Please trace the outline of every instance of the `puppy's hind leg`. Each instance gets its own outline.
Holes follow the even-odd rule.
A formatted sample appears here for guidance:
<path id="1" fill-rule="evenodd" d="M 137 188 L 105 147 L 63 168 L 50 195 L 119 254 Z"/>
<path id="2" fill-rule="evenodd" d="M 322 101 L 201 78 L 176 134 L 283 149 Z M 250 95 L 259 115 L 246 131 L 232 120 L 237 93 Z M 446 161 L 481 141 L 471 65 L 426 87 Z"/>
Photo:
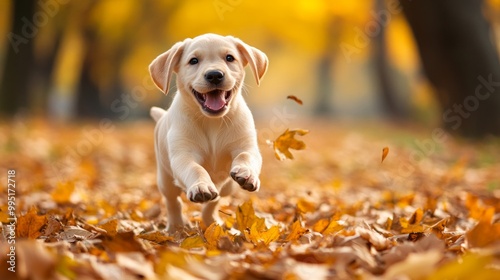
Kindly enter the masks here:
<path id="1" fill-rule="evenodd" d="M 181 230 L 186 226 L 191 227 L 191 225 L 187 219 L 183 216 L 182 211 L 182 202 L 180 197 L 182 190 L 174 184 L 174 181 L 172 177 L 161 170 L 158 170 L 158 186 L 161 192 L 166 199 L 167 213 L 167 233 L 174 233 L 179 230 Z"/>

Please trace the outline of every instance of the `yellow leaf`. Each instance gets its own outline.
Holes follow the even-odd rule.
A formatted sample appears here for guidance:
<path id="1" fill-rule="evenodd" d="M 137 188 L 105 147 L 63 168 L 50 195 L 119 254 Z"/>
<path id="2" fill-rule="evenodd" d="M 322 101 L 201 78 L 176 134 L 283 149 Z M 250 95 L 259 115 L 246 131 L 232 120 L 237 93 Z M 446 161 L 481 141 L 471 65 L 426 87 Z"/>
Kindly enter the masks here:
<path id="1" fill-rule="evenodd" d="M 51 195 L 53 200 L 58 203 L 66 203 L 70 202 L 71 195 L 73 194 L 75 187 L 74 183 L 69 181 L 67 182 L 58 182 L 56 188 L 52 191 Z"/>
<path id="2" fill-rule="evenodd" d="M 297 202 L 297 209 L 302 213 L 314 212 L 316 209 L 316 204 L 302 198 Z"/>
<path id="3" fill-rule="evenodd" d="M 410 218 L 408 222 L 413 225 L 418 224 L 422 221 L 423 215 L 423 210 L 420 208 L 418 208 L 413 214 Z"/>
<path id="4" fill-rule="evenodd" d="M 306 146 L 304 142 L 296 139 L 293 137 L 297 134 L 302 136 L 308 133 L 310 131 L 299 129 L 295 130 L 291 130 L 287 129 L 284 133 L 277 138 L 273 143 L 273 147 L 275 152 L 275 155 L 277 159 L 282 161 L 286 159 L 292 159 L 294 158 L 289 149 L 302 150 L 306 148 Z"/>
<path id="5" fill-rule="evenodd" d="M 5 205 L 0 207 L 0 222 L 3 223 L 8 224 L 10 222 L 10 218 L 14 218 L 12 217 L 11 217 L 8 211 L 8 205 Z"/>
<path id="6" fill-rule="evenodd" d="M 430 280 L 451 279 L 463 280 L 470 279 L 498 279 L 499 273 L 500 273 L 498 269 L 494 269 L 493 261 L 493 257 L 490 255 L 484 255 L 470 254 L 465 256 L 459 260 L 454 261 L 444 265 L 436 270 L 428 279 Z"/>
<path id="7" fill-rule="evenodd" d="M 202 236 L 198 235 L 192 235 L 194 236 L 190 236 L 184 239 L 180 245 L 181 249 L 182 248 L 190 250 L 189 249 L 204 247 L 205 242 L 204 241 Z"/>
<path id="8" fill-rule="evenodd" d="M 382 151 L 382 155 L 381 162 L 382 163 L 387 156 L 389 152 L 389 148 L 388 147 L 384 147 Z"/>
<path id="9" fill-rule="evenodd" d="M 329 223 L 329 224 L 327 228 L 322 232 L 323 235 L 332 234 L 334 234 L 344 229 L 344 226 L 340 225 L 337 221 L 333 220 Z"/>
<path id="10" fill-rule="evenodd" d="M 292 241 L 296 240 L 302 236 L 306 231 L 307 233 L 307 229 L 303 228 L 300 221 L 298 220 L 292 224 L 292 227 L 289 235 L 287 236 L 286 241 Z"/>
<path id="11" fill-rule="evenodd" d="M 258 230 L 257 225 L 256 223 L 251 226 L 251 227 L 249 231 L 247 229 L 245 236 L 246 234 L 247 239 L 256 245 L 260 243 L 261 242 L 265 244 L 266 246 L 270 244 L 271 242 L 276 241 L 279 237 L 280 232 L 279 227 L 280 226 L 274 226 L 267 230 L 261 230 L 263 231 Z"/>
<path id="12" fill-rule="evenodd" d="M 246 201 L 246 202 L 239 206 L 236 213 L 237 229 L 243 232 L 247 229 L 251 228 L 251 226 L 255 223 L 259 224 L 258 225 L 258 229 L 260 230 L 265 229 L 265 220 L 256 216 L 254 211 L 253 204 L 251 200 Z"/>
<path id="13" fill-rule="evenodd" d="M 217 247 L 218 242 L 222 236 L 226 235 L 223 228 L 219 225 L 216 223 L 212 223 L 206 230 L 204 234 L 206 241 L 210 248 L 208 249 L 216 249 Z"/>

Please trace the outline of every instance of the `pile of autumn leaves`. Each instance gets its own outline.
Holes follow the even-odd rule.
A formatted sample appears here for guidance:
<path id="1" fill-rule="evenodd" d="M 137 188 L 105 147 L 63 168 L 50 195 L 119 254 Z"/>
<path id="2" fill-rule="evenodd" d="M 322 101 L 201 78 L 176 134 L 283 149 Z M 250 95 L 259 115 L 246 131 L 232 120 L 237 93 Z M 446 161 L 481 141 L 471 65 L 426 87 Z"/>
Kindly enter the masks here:
<path id="1" fill-rule="evenodd" d="M 324 148 L 321 157 L 303 153 L 294 165 L 276 165 L 280 170 L 287 169 L 287 179 L 270 168 L 263 171 L 263 181 L 268 185 L 259 194 L 251 195 L 241 192 L 221 202 L 220 214 L 224 221 L 223 225 L 201 225 L 198 205 L 186 202 L 186 212 L 196 227 L 171 235 L 165 233 L 166 220 L 160 195 L 155 186 L 154 154 L 148 134 L 153 127 L 141 125 L 118 132 L 80 162 L 64 181 L 50 181 L 51 176 L 43 177 L 47 162 L 54 157 L 49 153 L 34 153 L 32 149 L 51 149 L 56 155 L 67 143 L 78 139 L 79 129 L 60 139 L 47 143 L 27 142 L 25 147 L 9 151 L 1 138 L 2 154 L 9 164 L 19 165 L 18 174 L 42 174 L 21 181 L 17 198 L 18 211 L 16 232 L 17 274 L 18 279 L 345 279 L 495 279 L 499 273 L 500 235 L 500 201 L 493 192 L 463 188 L 440 190 L 430 188 L 395 191 L 386 189 L 379 183 L 369 186 L 373 179 L 369 169 L 362 175 L 367 183 L 363 188 L 357 180 L 343 189 L 337 183 L 321 182 L 326 170 L 337 168 L 337 161 L 345 160 L 335 154 L 343 144 L 332 145 L 332 157 Z M 43 125 L 23 131 L 15 141 L 33 141 L 33 130 L 42 138 L 50 134 L 48 128 Z M 0 279 L 13 279 L 6 266 L 7 244 L 0 238 Z M 8 218 L 5 214 L 6 205 L 2 196 L 0 207 L 0 221 L 5 224 Z M 266 161 L 275 161 L 273 151 L 263 152 Z M 350 162 L 341 162 L 339 169 L 346 168 Z M 350 137 L 345 143 L 355 143 Z M 379 165 L 380 149 L 376 153 Z M 23 155 L 23 165 L 17 156 Z M 303 187 L 307 183 L 315 187 Z"/>

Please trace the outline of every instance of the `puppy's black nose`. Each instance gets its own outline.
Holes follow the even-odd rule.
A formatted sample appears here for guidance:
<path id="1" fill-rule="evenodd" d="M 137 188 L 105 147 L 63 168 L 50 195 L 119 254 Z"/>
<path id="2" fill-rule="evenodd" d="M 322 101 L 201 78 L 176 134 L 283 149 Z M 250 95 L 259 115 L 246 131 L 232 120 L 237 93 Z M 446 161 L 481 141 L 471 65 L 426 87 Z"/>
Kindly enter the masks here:
<path id="1" fill-rule="evenodd" d="M 224 80 L 224 73 L 218 70 L 213 70 L 211 71 L 207 71 L 209 72 L 205 73 L 205 80 L 212 84 L 216 85 L 220 83 Z"/>

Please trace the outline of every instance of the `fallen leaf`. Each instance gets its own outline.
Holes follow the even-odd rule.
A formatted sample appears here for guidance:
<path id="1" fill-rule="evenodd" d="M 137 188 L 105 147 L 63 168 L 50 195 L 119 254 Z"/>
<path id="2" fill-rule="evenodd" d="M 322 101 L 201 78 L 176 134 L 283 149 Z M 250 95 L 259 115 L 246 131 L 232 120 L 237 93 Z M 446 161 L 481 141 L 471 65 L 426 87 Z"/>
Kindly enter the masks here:
<path id="1" fill-rule="evenodd" d="M 307 229 L 303 228 L 301 223 L 300 220 L 296 220 L 292 225 L 290 232 L 286 239 L 286 241 L 294 241 L 300 238 L 303 234 L 307 232 Z"/>
<path id="2" fill-rule="evenodd" d="M 69 181 L 67 182 L 58 182 L 55 189 L 52 191 L 51 196 L 54 201 L 58 203 L 69 203 L 75 188 L 75 186 L 74 182 Z"/>
<path id="3" fill-rule="evenodd" d="M 493 256 L 488 254 L 483 255 L 479 254 L 468 254 L 459 260 L 448 263 L 438 269 L 427 279 L 431 280 L 452 279 L 498 279 L 500 272 L 498 268 L 496 270 L 493 261 Z"/>
<path id="4" fill-rule="evenodd" d="M 189 250 L 189 249 L 200 248 L 204 247 L 205 243 L 205 242 L 202 236 L 198 235 L 192 235 L 194 236 L 190 236 L 184 239 L 180 245 L 181 248 Z"/>
<path id="5" fill-rule="evenodd" d="M 484 247 L 496 242 L 496 243 L 500 243 L 500 223 L 490 224 L 489 222 L 481 221 L 471 230 L 466 234 L 466 236 L 468 243 L 471 248 L 476 247 Z"/>
<path id="6" fill-rule="evenodd" d="M 441 252 L 437 250 L 431 250 L 429 251 L 417 254 L 415 253 L 410 254 L 404 261 L 396 263 L 389 268 L 384 275 L 384 279 L 424 279 L 434 272 L 438 263 L 443 257 Z"/>
<path id="7" fill-rule="evenodd" d="M 160 231 L 156 231 L 152 232 L 145 233 L 138 235 L 138 239 L 139 238 L 160 244 L 164 244 L 168 241 L 174 241 L 174 238 L 171 236 L 165 234 Z"/>
<path id="8" fill-rule="evenodd" d="M 118 220 L 116 219 L 112 219 L 101 225 L 99 225 L 99 228 L 104 229 L 108 235 L 112 237 L 116 235 L 117 234 Z"/>
<path id="9" fill-rule="evenodd" d="M 293 95 L 289 95 L 288 94 L 287 99 L 290 99 L 301 105 L 303 105 L 303 101 L 297 97 Z"/>
<path id="10" fill-rule="evenodd" d="M 382 154 L 381 163 L 384 161 L 387 156 L 389 152 L 389 148 L 388 147 L 384 147 L 382 150 Z"/>
<path id="11" fill-rule="evenodd" d="M 18 217 L 17 221 L 16 232 L 16 236 L 22 238 L 26 238 L 35 239 L 39 237 L 42 233 L 41 231 L 47 222 L 47 218 L 46 215 L 38 215 L 36 207 L 31 207 L 28 212 L 24 215 Z"/>
<path id="12" fill-rule="evenodd" d="M 76 226 L 67 226 L 61 234 L 60 232 L 59 238 L 68 242 L 75 242 L 77 241 L 90 239 L 96 236 L 95 234 L 84 229 Z"/>
<path id="13" fill-rule="evenodd" d="M 295 130 L 291 130 L 287 129 L 284 133 L 279 136 L 276 140 L 272 142 L 274 151 L 275 151 L 275 155 L 278 160 L 282 161 L 286 159 L 292 159 L 294 158 L 289 149 L 302 150 L 306 148 L 306 146 L 304 142 L 300 140 L 294 138 L 296 134 L 301 136 L 305 135 L 310 131 L 299 129 Z"/>
<path id="14" fill-rule="evenodd" d="M 21 279 L 55 279 L 55 269 L 56 261 L 53 256 L 42 244 L 42 243 L 31 240 L 21 240 L 16 243 L 17 261 L 15 266 L 17 270 L 17 276 Z"/>

